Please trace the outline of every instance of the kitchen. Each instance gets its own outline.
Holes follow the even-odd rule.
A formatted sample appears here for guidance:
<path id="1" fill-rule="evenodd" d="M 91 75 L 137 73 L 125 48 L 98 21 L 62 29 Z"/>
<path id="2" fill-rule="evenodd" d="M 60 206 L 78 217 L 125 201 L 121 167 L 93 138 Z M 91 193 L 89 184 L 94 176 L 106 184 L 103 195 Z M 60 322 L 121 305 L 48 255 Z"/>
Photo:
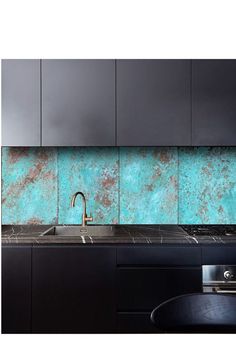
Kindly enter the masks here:
<path id="1" fill-rule="evenodd" d="M 218 332 L 235 333 L 236 249 L 236 60 L 194 59 L 82 59 L 4 59 L 2 63 L 2 333 L 145 333 L 180 332 L 201 333 Z M 200 306 L 205 298 L 218 308 L 208 324 L 200 322 L 202 326 L 183 323 L 183 316 L 174 320 L 169 317 L 164 325 L 156 323 L 156 314 L 168 302 L 186 298 L 191 295 L 200 296 L 190 306 Z M 225 314 L 218 299 L 227 300 Z"/>

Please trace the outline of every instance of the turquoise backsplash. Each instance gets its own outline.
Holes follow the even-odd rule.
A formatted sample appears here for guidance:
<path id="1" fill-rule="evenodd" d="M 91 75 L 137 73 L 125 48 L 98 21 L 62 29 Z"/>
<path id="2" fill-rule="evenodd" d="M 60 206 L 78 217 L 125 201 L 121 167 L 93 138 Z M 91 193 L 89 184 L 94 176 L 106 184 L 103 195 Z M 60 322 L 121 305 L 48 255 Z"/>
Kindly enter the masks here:
<path id="1" fill-rule="evenodd" d="M 69 207 L 72 194 L 79 190 L 85 193 L 88 203 L 88 213 L 93 215 L 94 223 L 101 224 L 149 224 L 228 223 L 236 223 L 236 148 L 161 148 L 157 147 L 147 148 L 70 148 L 12 148 L 2 147 L 2 224 L 76 224 L 81 223 L 81 200 L 77 199 L 75 208 Z"/>

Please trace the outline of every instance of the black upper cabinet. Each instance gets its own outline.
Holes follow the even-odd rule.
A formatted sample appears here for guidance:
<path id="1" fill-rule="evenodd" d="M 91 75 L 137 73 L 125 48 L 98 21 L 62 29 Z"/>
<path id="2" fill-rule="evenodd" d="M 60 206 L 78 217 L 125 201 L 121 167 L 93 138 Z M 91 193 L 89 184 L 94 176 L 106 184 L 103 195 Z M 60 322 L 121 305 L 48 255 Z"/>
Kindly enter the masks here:
<path id="1" fill-rule="evenodd" d="M 40 146 L 40 60 L 2 60 L 2 145 L 7 146 Z"/>
<path id="2" fill-rule="evenodd" d="M 116 251 L 114 247 L 101 247 L 61 246 L 43 247 L 33 247 L 32 302 L 32 329 L 34 333 L 71 333 L 114 332 L 115 328 L 115 281 Z"/>
<path id="3" fill-rule="evenodd" d="M 44 146 L 115 146 L 115 60 L 42 60 L 42 134 Z"/>
<path id="4" fill-rule="evenodd" d="M 15 246 L 4 246 L 2 249 L 2 333 L 31 333 L 31 246 L 25 246 L 21 247 Z"/>
<path id="5" fill-rule="evenodd" d="M 192 65 L 192 125 L 193 129 L 192 134 L 192 144 L 195 146 L 236 146 L 236 60 L 193 60 Z"/>
<path id="6" fill-rule="evenodd" d="M 190 94 L 191 60 L 117 60 L 117 144 L 123 146 L 172 146 L 191 145 L 191 99 Z"/>

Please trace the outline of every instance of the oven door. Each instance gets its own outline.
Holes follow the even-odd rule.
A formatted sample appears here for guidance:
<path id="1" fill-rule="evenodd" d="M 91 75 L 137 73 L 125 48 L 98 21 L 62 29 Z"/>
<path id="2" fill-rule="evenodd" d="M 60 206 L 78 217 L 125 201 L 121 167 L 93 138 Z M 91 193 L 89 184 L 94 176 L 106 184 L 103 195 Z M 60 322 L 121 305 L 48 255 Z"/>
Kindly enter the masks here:
<path id="1" fill-rule="evenodd" d="M 202 268 L 203 290 L 203 292 L 223 294 L 236 294 L 236 265 L 203 265 Z"/>

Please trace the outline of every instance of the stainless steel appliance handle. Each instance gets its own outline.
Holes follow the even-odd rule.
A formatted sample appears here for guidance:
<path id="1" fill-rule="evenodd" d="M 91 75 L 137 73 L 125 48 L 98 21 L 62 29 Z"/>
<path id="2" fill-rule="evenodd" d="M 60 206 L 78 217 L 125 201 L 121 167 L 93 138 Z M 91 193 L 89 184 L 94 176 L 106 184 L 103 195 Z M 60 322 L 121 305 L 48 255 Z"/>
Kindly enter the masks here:
<path id="1" fill-rule="evenodd" d="M 216 288 L 214 289 L 216 293 L 223 294 L 236 294 L 236 290 L 224 289 Z"/>

